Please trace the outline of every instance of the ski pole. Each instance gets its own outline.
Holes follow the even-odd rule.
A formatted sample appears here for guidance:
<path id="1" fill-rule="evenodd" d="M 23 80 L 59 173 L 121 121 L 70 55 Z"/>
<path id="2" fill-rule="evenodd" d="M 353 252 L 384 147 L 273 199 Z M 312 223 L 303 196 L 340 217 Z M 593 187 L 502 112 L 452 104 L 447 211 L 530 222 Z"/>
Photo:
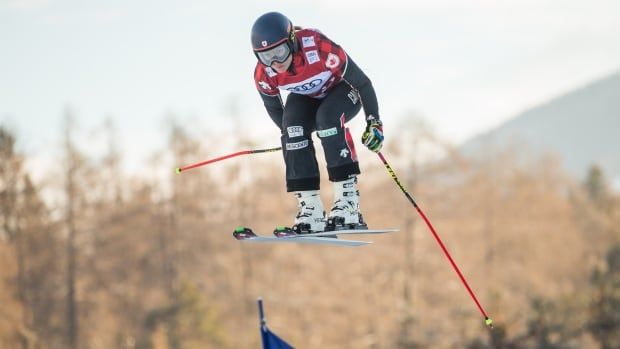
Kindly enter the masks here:
<path id="1" fill-rule="evenodd" d="M 184 171 L 209 164 L 215 162 L 227 159 L 241 155 L 261 153 L 268 152 L 273 152 L 281 150 L 281 147 L 275 147 L 275 148 L 247 150 L 237 152 L 219 157 L 211 159 L 197 163 L 181 167 L 176 168 L 176 173 L 178 174 Z"/>
<path id="2" fill-rule="evenodd" d="M 386 160 L 382 153 L 378 152 L 377 154 L 385 166 L 392 178 L 423 219 L 446 256 L 476 305 L 485 319 L 485 324 L 491 328 L 493 328 L 493 321 L 487 314 L 483 308 L 461 272 L 457 265 L 454 261 L 444 244 L 432 225 L 430 221 L 422 211 L 413 198 L 407 191 L 401 183 L 393 170 Z"/>

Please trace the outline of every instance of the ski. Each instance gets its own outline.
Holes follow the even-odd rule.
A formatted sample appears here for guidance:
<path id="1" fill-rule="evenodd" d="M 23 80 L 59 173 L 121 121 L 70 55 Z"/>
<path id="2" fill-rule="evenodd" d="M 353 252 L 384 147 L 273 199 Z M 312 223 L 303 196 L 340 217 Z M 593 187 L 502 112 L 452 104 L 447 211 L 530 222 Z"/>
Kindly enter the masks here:
<path id="1" fill-rule="evenodd" d="M 327 236 L 334 235 L 333 232 L 320 236 L 302 236 L 296 235 L 292 236 L 274 237 L 258 235 L 253 232 L 250 228 L 244 227 L 237 227 L 233 233 L 233 235 L 237 240 L 245 242 L 266 243 L 287 243 L 310 244 L 317 244 L 341 246 L 346 246 L 351 247 L 367 245 L 373 243 L 368 241 L 349 240 L 326 237 L 321 236 Z"/>
<path id="2" fill-rule="evenodd" d="M 382 234 L 396 232 L 400 230 L 392 228 L 390 229 L 358 229 L 342 230 L 328 231 L 315 233 L 311 233 L 300 235 L 299 234 L 295 235 L 286 235 L 289 237 L 299 238 L 302 237 L 321 237 L 339 235 L 362 234 Z"/>

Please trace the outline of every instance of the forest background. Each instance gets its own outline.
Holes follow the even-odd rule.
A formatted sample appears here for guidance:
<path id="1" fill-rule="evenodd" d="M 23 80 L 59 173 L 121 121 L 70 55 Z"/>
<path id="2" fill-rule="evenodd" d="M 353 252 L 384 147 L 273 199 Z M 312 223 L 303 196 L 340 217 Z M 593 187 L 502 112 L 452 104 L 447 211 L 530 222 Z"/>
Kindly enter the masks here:
<path id="1" fill-rule="evenodd" d="M 374 244 L 361 248 L 297 245 L 255 245 L 236 242 L 230 234 L 237 225 L 251 226 L 258 232 L 269 232 L 276 225 L 287 224 L 296 211 L 294 199 L 284 192 L 282 155 L 260 154 L 234 159 L 175 175 L 174 167 L 219 155 L 227 151 L 192 136 L 191 130 L 169 118 L 168 147 L 153 155 L 152 167 L 168 169 L 165 176 L 124 176 L 119 166 L 123 159 L 112 121 L 94 132 L 109 140 L 104 156 L 91 156 L 76 145 L 74 138 L 80 131 L 70 110 L 66 112 L 60 157 L 43 183 L 35 185 L 23 165 L 27 158 L 15 150 L 15 138 L 8 129 L 0 128 L 0 300 L 0 346 L 4 348 L 255 348 L 260 346 L 255 301 L 260 296 L 266 301 L 270 326 L 299 348 L 618 348 L 620 329 L 620 197 L 608 188 L 604 173 L 594 165 L 583 182 L 563 173 L 560 160 L 552 154 L 533 156 L 510 146 L 476 158 L 463 156 L 452 144 L 437 138 L 427 123 L 416 115 L 405 115 L 391 132 L 391 139 L 384 152 L 402 181 L 430 217 L 482 303 L 495 322 L 495 330 L 486 329 L 478 311 L 428 231 L 373 153 L 359 148 L 363 174 L 360 179 L 363 212 L 371 227 L 399 227 L 401 232 L 373 238 Z M 261 147 L 247 138 L 239 137 L 234 145 L 238 149 Z M 323 200 L 328 204 L 332 189 L 323 171 Z M 240 130 L 244 128 L 242 119 L 232 116 Z"/>

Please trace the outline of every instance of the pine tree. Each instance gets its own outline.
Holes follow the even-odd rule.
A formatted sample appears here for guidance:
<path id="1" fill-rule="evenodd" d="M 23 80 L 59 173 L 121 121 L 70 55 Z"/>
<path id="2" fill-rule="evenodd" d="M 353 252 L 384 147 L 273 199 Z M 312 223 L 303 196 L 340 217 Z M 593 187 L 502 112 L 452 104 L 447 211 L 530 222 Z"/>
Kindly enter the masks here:
<path id="1" fill-rule="evenodd" d="M 589 169 L 584 183 L 584 187 L 589 198 L 596 205 L 600 208 L 606 206 L 609 200 L 609 186 L 605 175 L 604 174 L 602 169 L 597 165 L 592 165 Z"/>

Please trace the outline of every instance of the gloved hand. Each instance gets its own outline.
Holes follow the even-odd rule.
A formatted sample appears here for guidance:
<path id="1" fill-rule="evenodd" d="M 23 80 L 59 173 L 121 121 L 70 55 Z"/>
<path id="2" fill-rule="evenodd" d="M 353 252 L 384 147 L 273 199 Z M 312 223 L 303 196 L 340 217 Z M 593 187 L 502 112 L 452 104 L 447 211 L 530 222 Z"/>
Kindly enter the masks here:
<path id="1" fill-rule="evenodd" d="M 383 144 L 384 138 L 382 126 L 382 122 L 373 116 L 371 114 L 367 119 L 367 125 L 361 139 L 363 144 L 369 149 L 374 152 L 378 153 L 381 149 Z"/>

